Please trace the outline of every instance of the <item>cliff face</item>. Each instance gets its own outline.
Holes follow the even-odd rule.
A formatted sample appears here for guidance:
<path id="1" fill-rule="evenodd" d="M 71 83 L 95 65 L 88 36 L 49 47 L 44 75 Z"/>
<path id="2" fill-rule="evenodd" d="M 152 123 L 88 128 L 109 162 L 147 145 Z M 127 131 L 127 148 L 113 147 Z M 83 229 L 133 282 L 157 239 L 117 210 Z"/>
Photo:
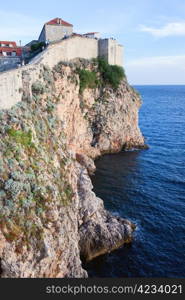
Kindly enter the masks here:
<path id="1" fill-rule="evenodd" d="M 87 89 L 80 95 L 79 90 L 80 86 L 79 77 L 76 68 L 86 68 L 93 71 L 97 65 L 83 60 L 77 60 L 70 63 L 58 64 L 52 71 L 45 66 L 41 66 L 39 80 L 30 86 L 31 79 L 29 73 L 24 72 L 22 76 L 23 84 L 23 97 L 22 101 L 8 110 L 1 110 L 0 115 L 0 249 L 1 277 L 87 277 L 86 271 L 82 269 L 80 256 L 87 260 L 115 249 L 123 244 L 131 241 L 134 227 L 129 221 L 113 216 L 104 209 L 103 201 L 97 197 L 92 190 L 92 185 L 89 175 L 93 174 L 95 168 L 93 160 L 103 153 L 118 152 L 123 148 L 144 147 L 144 139 L 138 127 L 138 110 L 141 104 L 140 98 L 124 79 L 116 91 L 109 87 Z"/>
<path id="2" fill-rule="evenodd" d="M 138 110 L 141 104 L 140 96 L 130 87 L 125 79 L 122 83 L 117 91 L 115 91 L 109 87 L 93 89 L 87 89 L 83 92 L 83 96 L 79 96 L 79 84 L 77 84 L 78 79 L 74 74 L 74 69 L 69 67 L 65 67 L 65 71 L 55 74 L 55 78 L 56 94 L 61 100 L 58 106 L 58 116 L 64 124 L 64 129 L 69 143 L 68 147 L 78 153 L 83 153 L 93 158 L 103 153 L 120 151 L 123 148 L 129 149 L 135 147 L 143 147 L 144 143 L 143 137 L 138 127 Z M 91 64 L 88 69 L 92 69 Z M 89 67 L 85 63 L 86 68 Z"/>

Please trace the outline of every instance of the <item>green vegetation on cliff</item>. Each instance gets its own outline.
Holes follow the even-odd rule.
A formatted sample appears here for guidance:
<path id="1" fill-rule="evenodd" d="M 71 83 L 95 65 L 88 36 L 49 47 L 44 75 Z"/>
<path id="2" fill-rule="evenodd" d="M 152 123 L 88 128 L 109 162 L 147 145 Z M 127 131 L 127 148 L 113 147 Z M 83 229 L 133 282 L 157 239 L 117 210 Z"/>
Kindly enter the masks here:
<path id="1" fill-rule="evenodd" d="M 12 128 L 10 128 L 7 130 L 7 134 L 8 132 L 9 136 L 11 136 L 14 141 L 28 147 L 31 147 L 35 145 L 32 142 L 32 133 L 30 129 L 28 132 L 24 132 L 21 130 L 16 130 Z"/>
<path id="2" fill-rule="evenodd" d="M 10 109 L 0 111 L 0 229 L 8 241 L 15 241 L 21 239 L 25 244 L 29 244 L 31 239 L 42 239 L 43 230 L 52 220 L 51 212 L 54 207 L 60 208 L 69 207 L 73 202 L 73 191 L 69 181 L 69 172 L 72 162 L 71 154 L 67 151 L 66 138 L 64 133 L 65 123 L 59 119 L 57 112 L 59 102 L 63 103 L 67 98 L 71 88 L 78 92 L 78 87 L 81 94 L 87 88 L 96 89 L 98 86 L 100 89 L 96 96 L 97 98 L 90 109 L 81 95 L 79 98 L 81 111 L 92 129 L 93 140 L 92 145 L 96 144 L 101 129 L 99 125 L 104 122 L 103 116 L 99 112 L 99 106 L 103 105 L 103 111 L 110 95 L 104 87 L 116 89 L 124 77 L 124 73 L 123 69 L 117 66 L 111 66 L 104 60 L 100 58 L 92 61 L 82 60 L 75 62 L 61 62 L 52 70 L 45 66 L 42 66 L 37 80 L 30 85 L 26 83 L 24 87 L 22 101 L 18 103 Z M 67 91 L 62 85 L 64 80 L 67 84 Z M 22 72 L 23 79 L 26 80 L 27 73 Z M 88 119 L 89 111 L 93 120 Z M 60 93 L 56 89 L 60 87 Z"/>
<path id="3" fill-rule="evenodd" d="M 112 86 L 112 88 L 117 89 L 119 86 L 121 82 L 125 77 L 125 73 L 123 68 L 121 66 L 115 65 L 109 65 L 107 61 L 103 58 L 99 57 L 97 60 L 98 66 L 98 70 L 100 73 L 103 80 L 103 84 Z"/>
<path id="4" fill-rule="evenodd" d="M 32 86 L 32 95 L 26 96 L 26 92 L 24 89 L 23 101 L 14 106 L 10 110 L 0 110 L 0 229 L 9 242 L 21 240 L 21 244 L 27 245 L 28 248 L 31 243 L 31 239 L 35 239 L 38 249 L 42 243 L 43 228 L 51 221 L 50 212 L 54 204 L 63 207 L 70 205 L 73 195 L 72 189 L 68 180 L 68 168 L 71 162 L 71 158 L 66 149 L 65 142 L 65 136 L 62 131 L 61 124 L 56 115 L 56 107 L 58 99 L 54 97 L 52 79 L 54 74 L 49 69 L 43 66 L 40 77 L 44 80 L 35 82 Z"/>
<path id="5" fill-rule="evenodd" d="M 79 69 L 78 71 L 80 80 L 80 93 L 84 93 L 82 92 L 87 88 L 96 88 L 98 85 L 99 81 L 95 72 L 93 71 L 91 71 L 83 69 Z"/>
<path id="6" fill-rule="evenodd" d="M 117 90 L 121 82 L 126 76 L 123 68 L 117 65 L 109 65 L 107 61 L 103 58 L 99 57 L 98 59 L 93 59 L 93 63 L 95 67 L 95 70 L 91 71 L 86 69 L 77 69 L 77 73 L 79 74 L 80 84 L 80 93 L 82 94 L 85 89 L 88 88 L 94 88 L 102 86 L 106 86 L 110 85 L 113 89 Z"/>

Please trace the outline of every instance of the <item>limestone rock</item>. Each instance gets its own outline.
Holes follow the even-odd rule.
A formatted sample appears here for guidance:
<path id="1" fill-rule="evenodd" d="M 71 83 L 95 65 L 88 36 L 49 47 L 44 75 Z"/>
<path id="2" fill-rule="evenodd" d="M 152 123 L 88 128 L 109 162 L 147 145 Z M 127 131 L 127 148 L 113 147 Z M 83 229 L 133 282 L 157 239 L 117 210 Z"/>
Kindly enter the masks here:
<path id="1" fill-rule="evenodd" d="M 123 148 L 128 149 L 137 147 L 141 148 L 145 146 L 144 139 L 138 127 L 138 110 L 141 104 L 140 98 L 124 79 L 116 91 L 109 86 L 101 88 L 86 89 L 82 96 L 79 92 L 79 77 L 76 71 L 76 62 L 65 64 L 61 63 L 52 70 L 43 65 L 37 75 L 41 80 L 32 85 L 33 79 L 31 74 L 22 74 L 23 85 L 25 88 L 22 101 L 8 110 L 0 111 L 0 260 L 1 277 L 19 278 L 66 277 L 87 277 L 87 272 L 82 268 L 81 255 L 88 261 L 99 255 L 109 252 L 126 243 L 131 242 L 134 225 L 129 221 L 112 215 L 104 209 L 103 200 L 97 197 L 92 190 L 92 183 L 89 176 L 93 174 L 95 170 L 94 159 L 104 153 L 117 152 Z M 93 62 L 86 61 L 86 67 L 93 71 Z M 82 61 L 78 60 L 78 67 L 82 65 Z"/>

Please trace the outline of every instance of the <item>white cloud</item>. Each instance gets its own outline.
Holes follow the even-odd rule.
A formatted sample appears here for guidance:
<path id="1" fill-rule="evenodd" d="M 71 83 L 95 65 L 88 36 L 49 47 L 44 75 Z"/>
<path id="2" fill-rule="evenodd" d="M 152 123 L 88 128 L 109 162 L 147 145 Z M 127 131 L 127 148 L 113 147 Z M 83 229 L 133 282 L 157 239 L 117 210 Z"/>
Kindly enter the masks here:
<path id="1" fill-rule="evenodd" d="M 147 32 L 151 34 L 156 37 L 160 37 L 175 36 L 185 36 L 185 22 L 173 22 L 169 23 L 160 28 L 155 28 L 142 25 L 140 27 L 140 31 Z"/>
<path id="2" fill-rule="evenodd" d="M 185 55 L 180 55 L 178 56 L 165 56 L 147 57 L 134 60 L 127 62 L 125 66 L 126 71 L 129 81 L 133 84 L 185 84 Z"/>

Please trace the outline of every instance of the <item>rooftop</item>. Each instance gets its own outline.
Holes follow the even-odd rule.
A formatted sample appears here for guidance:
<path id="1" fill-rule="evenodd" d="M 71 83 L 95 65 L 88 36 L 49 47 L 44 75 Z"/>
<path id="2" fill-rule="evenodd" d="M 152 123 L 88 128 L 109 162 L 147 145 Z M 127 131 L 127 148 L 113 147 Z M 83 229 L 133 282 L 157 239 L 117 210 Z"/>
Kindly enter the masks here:
<path id="1" fill-rule="evenodd" d="M 12 41 L 0 41 L 0 47 L 6 47 L 4 46 L 11 47 L 17 47 L 16 42 Z"/>
<path id="2" fill-rule="evenodd" d="M 91 32 L 83 34 L 84 35 L 89 35 L 98 34 L 100 32 Z"/>
<path id="3" fill-rule="evenodd" d="M 60 25 L 73 27 L 73 25 L 65 21 L 60 18 L 56 18 L 54 19 L 53 19 L 46 23 L 46 25 Z"/>

